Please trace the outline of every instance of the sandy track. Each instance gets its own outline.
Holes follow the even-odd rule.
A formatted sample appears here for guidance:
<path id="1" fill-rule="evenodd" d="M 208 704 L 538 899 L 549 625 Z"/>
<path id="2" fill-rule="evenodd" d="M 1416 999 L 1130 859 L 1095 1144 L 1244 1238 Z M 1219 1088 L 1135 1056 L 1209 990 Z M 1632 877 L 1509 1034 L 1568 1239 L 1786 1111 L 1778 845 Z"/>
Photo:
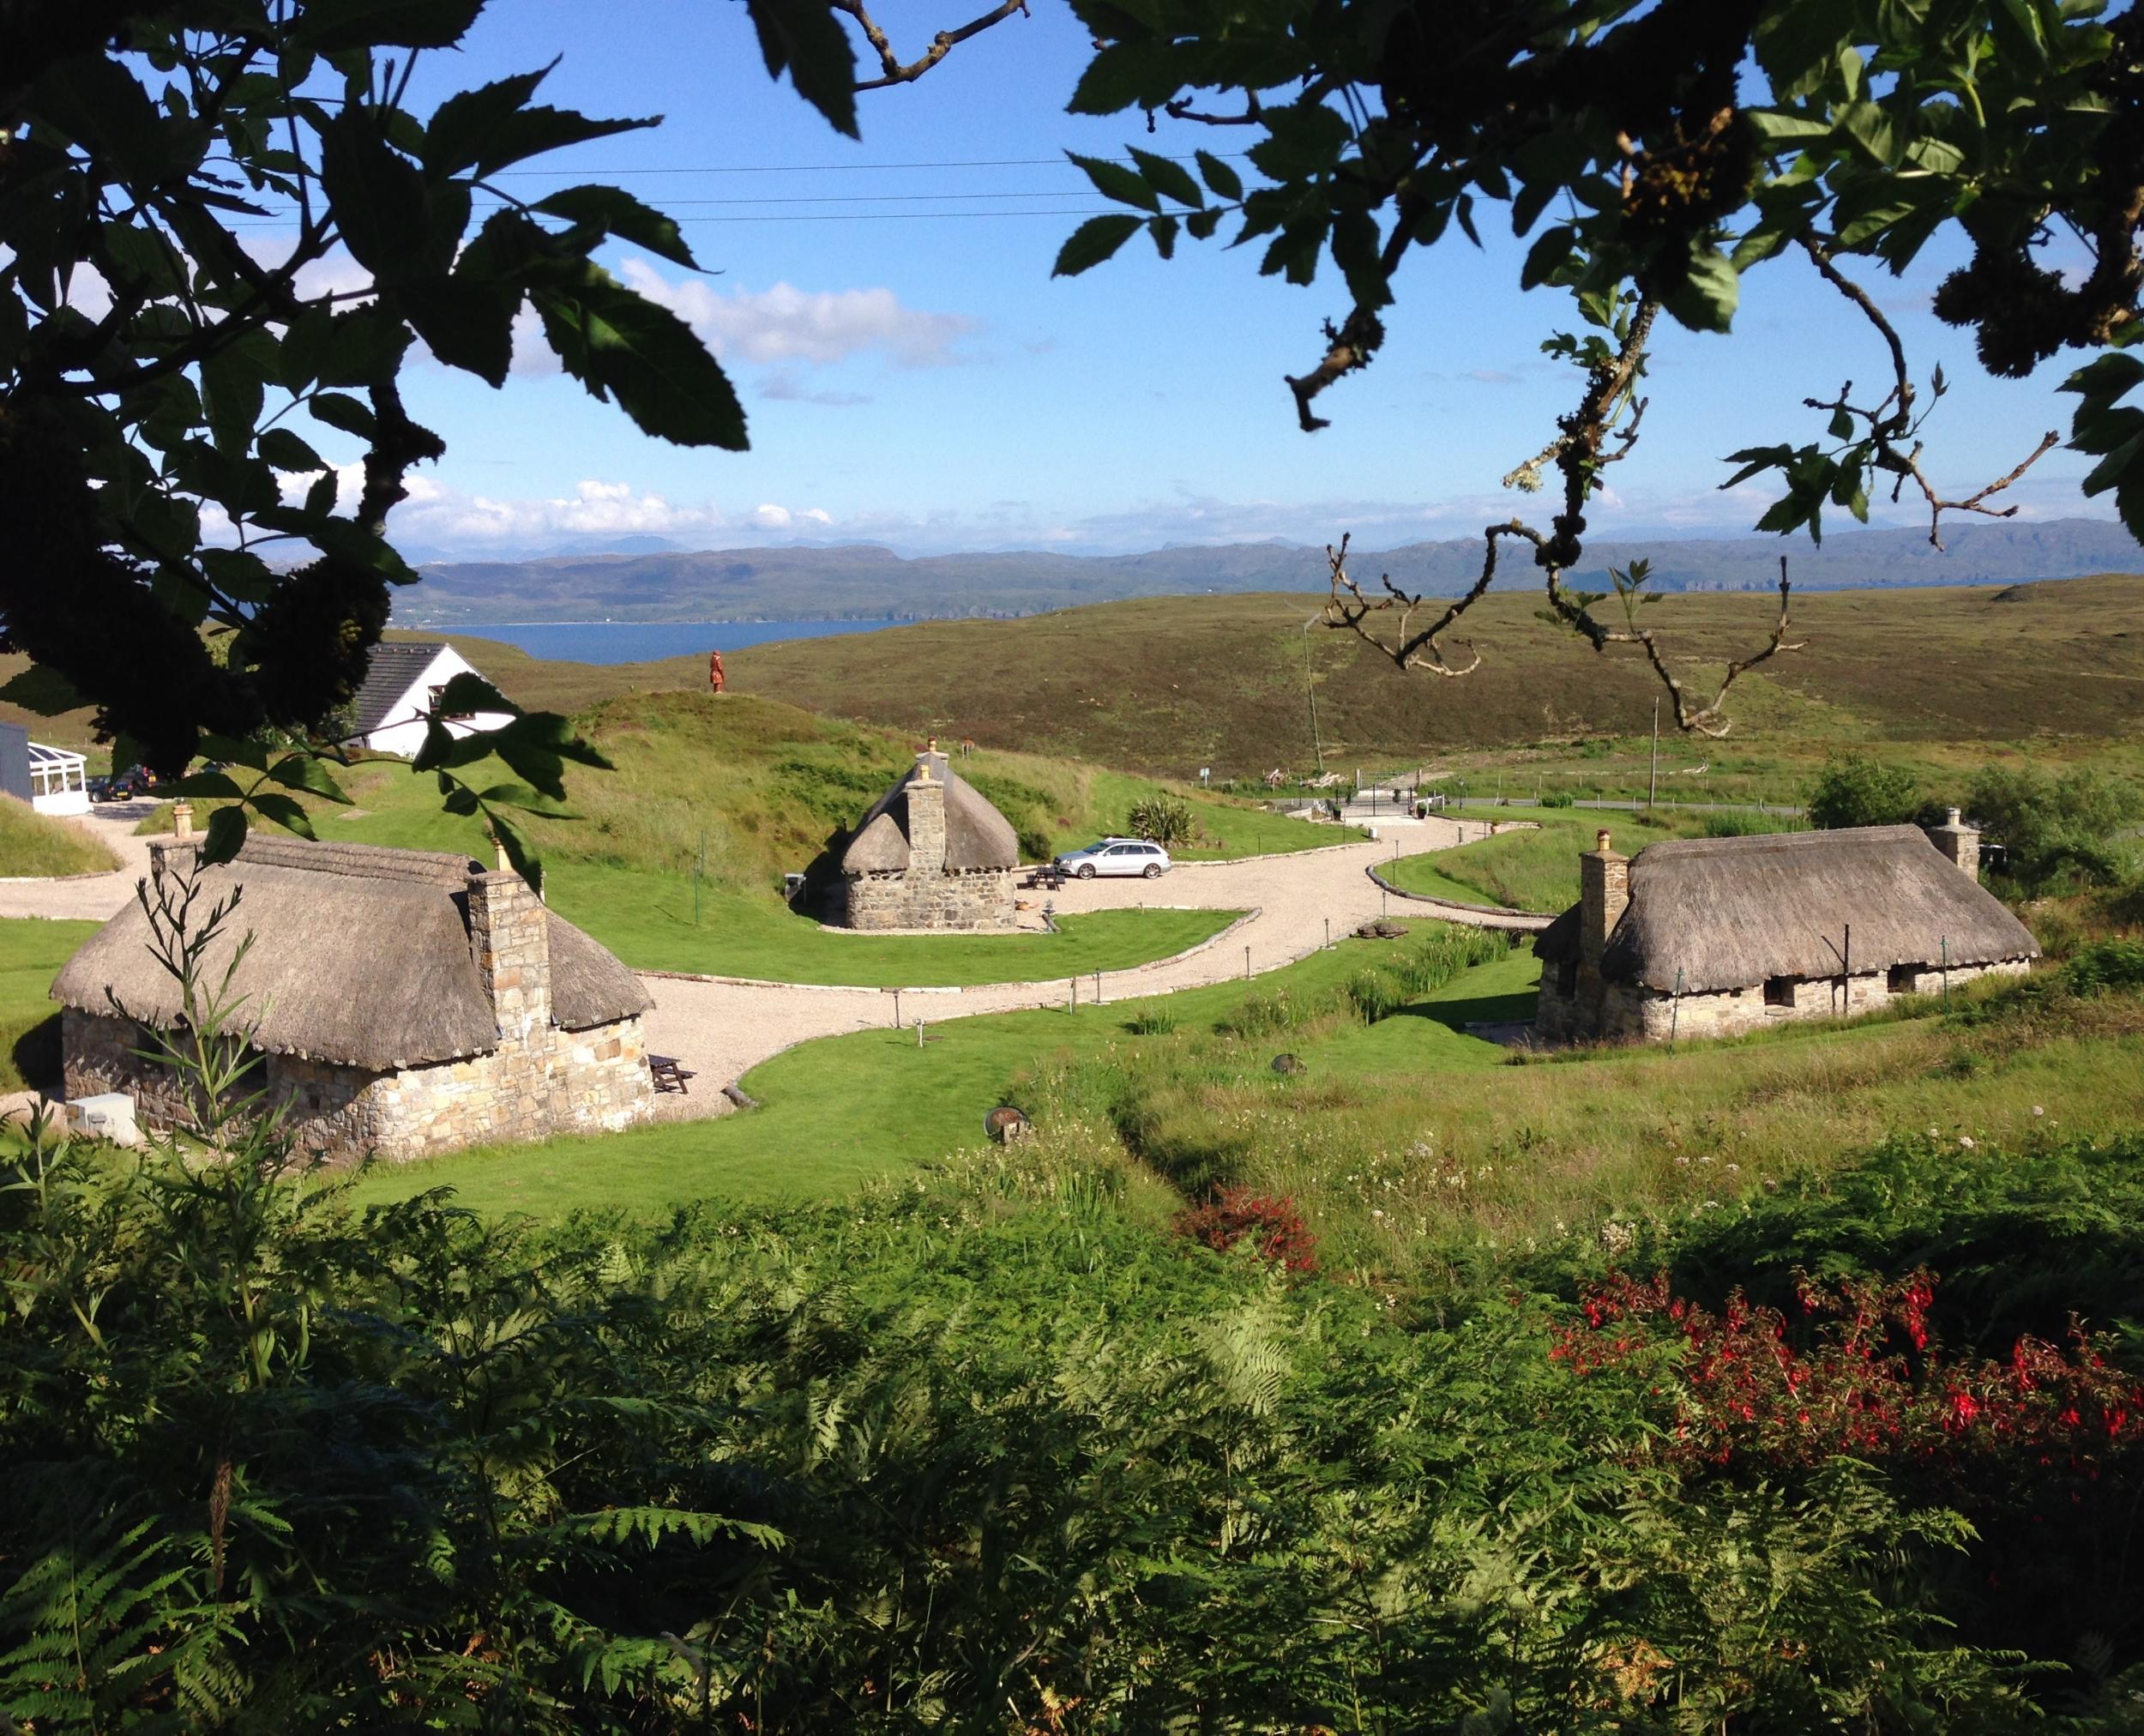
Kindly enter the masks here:
<path id="1" fill-rule="evenodd" d="M 134 899 L 136 884 L 149 871 L 149 839 L 135 835 L 135 828 L 154 810 L 151 802 L 142 800 L 98 806 L 87 816 L 71 818 L 67 822 L 89 832 L 112 850 L 123 865 L 112 872 L 57 879 L 0 880 L 0 918 L 33 917 L 105 921 Z"/>

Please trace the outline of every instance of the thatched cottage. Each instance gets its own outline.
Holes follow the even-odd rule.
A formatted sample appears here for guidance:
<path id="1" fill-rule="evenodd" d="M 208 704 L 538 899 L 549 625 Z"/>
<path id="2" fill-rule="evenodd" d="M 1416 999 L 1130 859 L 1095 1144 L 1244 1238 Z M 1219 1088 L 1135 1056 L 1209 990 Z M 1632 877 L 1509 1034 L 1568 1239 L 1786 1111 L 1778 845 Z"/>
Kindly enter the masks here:
<path id="1" fill-rule="evenodd" d="M 1947 824 L 1927 832 L 1910 825 L 1653 843 L 1629 859 L 1613 851 L 1607 830 L 1580 859 L 1581 895 L 1535 942 L 1544 966 L 1536 1030 L 1550 1042 L 1647 1040 L 1734 1034 L 1777 1020 L 1864 1013 L 1900 993 L 1930 993 L 1985 973 L 2023 973 L 2039 950 L 2025 926 L 1978 883 L 1979 835 L 1953 811 Z"/>
<path id="2" fill-rule="evenodd" d="M 838 857 L 842 883 L 836 919 L 858 930 L 1005 931 L 1015 925 L 1014 877 L 1018 861 L 1018 841 L 1012 825 L 985 797 L 954 773 L 934 744 L 866 812 Z"/>
<path id="3" fill-rule="evenodd" d="M 302 1144 L 334 1160 L 424 1156 L 467 1144 L 619 1129 L 649 1118 L 653 1093 L 641 1022 L 652 1003 L 640 980 L 588 936 L 549 912 L 519 875 L 457 855 L 253 835 L 233 863 L 202 870 L 196 913 L 235 892 L 239 901 L 208 953 L 208 981 L 219 982 L 237 944 L 251 937 L 233 981 L 268 1102 L 283 1104 Z M 185 1095 L 167 1069 L 139 1058 L 148 1028 L 169 1029 L 182 1016 L 178 986 L 150 951 L 151 925 L 137 902 L 111 920 L 65 965 L 51 991 L 62 1004 L 64 1082 L 69 1099 L 116 1091 L 134 1096 L 138 1122 L 166 1127 L 190 1118 Z M 178 841 L 160 847 L 166 867 L 184 867 L 194 844 Z"/>

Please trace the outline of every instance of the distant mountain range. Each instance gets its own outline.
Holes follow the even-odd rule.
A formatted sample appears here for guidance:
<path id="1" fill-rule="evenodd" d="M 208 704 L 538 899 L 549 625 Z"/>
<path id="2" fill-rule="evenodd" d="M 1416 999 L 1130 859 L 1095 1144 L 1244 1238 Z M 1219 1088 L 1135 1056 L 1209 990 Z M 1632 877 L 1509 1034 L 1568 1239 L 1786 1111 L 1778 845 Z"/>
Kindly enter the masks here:
<path id="1" fill-rule="evenodd" d="M 523 560 L 425 564 L 423 582 L 397 604 L 397 627 L 466 627 L 511 622 L 864 619 L 912 620 L 1017 616 L 1145 595 L 1324 591 L 1327 565 L 1322 551 L 1271 542 L 1211 547 L 1175 546 L 1141 554 L 1094 557 L 1021 552 L 908 557 L 871 545 L 558 555 Z M 1650 558 L 1655 588 L 1673 591 L 1744 591 L 1774 587 L 1784 552 L 1798 589 L 1829 589 L 1987 583 L 2144 571 L 2144 548 L 2111 521 L 2068 520 L 1953 524 L 1939 552 L 1918 530 L 1835 531 L 1821 546 L 1777 537 L 1591 542 L 1575 584 L 1603 589 L 1605 569 Z M 1385 573 L 1411 591 L 1457 595 L 1479 576 L 1483 545 L 1479 536 L 1354 554 L 1351 567 L 1367 588 Z M 1527 582 L 1526 549 L 1506 548 L 1509 582 Z"/>

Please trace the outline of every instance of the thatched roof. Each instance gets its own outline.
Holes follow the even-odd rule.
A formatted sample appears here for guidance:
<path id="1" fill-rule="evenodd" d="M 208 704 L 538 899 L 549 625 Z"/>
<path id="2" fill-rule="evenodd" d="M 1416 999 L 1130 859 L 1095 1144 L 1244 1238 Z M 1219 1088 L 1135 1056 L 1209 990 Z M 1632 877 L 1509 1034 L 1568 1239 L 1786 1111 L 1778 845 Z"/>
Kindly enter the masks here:
<path id="1" fill-rule="evenodd" d="M 934 752 L 918 756 L 918 764 L 928 762 L 933 780 L 944 785 L 948 872 L 1016 867 L 1020 855 L 1015 829 L 984 796 L 951 771 L 945 755 Z M 912 766 L 866 811 L 841 853 L 840 866 L 846 875 L 905 871 L 910 860 L 907 792 L 918 772 Z"/>
<path id="2" fill-rule="evenodd" d="M 1665 992 L 1698 992 L 1753 986 L 1775 976 L 1821 979 L 1839 974 L 1851 925 L 1851 966 L 1856 973 L 1906 965 L 1979 965 L 2039 955 L 2033 937 L 2002 903 L 1945 858 L 1918 828 L 1906 825 L 1653 843 L 1629 861 L 1629 903 L 1609 937 L 1600 965 L 1604 977 Z M 1580 956 L 1581 911 L 1574 904 L 1538 937 L 1535 951 L 1557 963 Z"/>
<path id="3" fill-rule="evenodd" d="M 397 708 L 438 654 L 448 648 L 443 642 L 383 642 L 372 647 L 364 678 L 351 701 L 352 738 L 368 735 L 391 720 L 406 720 L 407 714 L 397 716 Z"/>
<path id="4" fill-rule="evenodd" d="M 241 901 L 207 956 L 208 980 L 218 981 L 239 939 L 253 937 L 232 984 L 259 1048 L 380 1071 L 465 1058 L 496 1050 L 500 1037 L 467 928 L 469 880 L 482 866 L 460 855 L 253 835 L 234 863 L 202 871 L 197 916 L 236 889 Z M 139 904 L 131 903 L 80 949 L 54 982 L 52 998 L 84 1011 L 111 1013 L 111 991 L 129 1015 L 157 1027 L 180 1016 L 178 987 L 150 951 L 151 928 Z M 548 912 L 553 1024 L 581 1030 L 641 1014 L 653 1004 L 638 979 L 587 935 Z"/>

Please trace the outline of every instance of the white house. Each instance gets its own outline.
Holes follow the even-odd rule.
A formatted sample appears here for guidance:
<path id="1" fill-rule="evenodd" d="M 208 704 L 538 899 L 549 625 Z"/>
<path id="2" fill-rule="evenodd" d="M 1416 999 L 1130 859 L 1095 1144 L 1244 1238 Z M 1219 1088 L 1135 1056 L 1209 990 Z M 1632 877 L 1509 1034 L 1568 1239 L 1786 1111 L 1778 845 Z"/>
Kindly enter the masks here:
<path id="1" fill-rule="evenodd" d="M 479 672 L 450 645 L 439 642 L 383 642 L 374 648 L 364 681 L 352 701 L 352 732 L 345 744 L 405 757 L 414 757 L 425 740 L 427 714 L 447 684 L 458 674 Z M 481 711 L 454 717 L 447 726 L 457 736 L 503 726 L 511 720 L 508 713 Z"/>

